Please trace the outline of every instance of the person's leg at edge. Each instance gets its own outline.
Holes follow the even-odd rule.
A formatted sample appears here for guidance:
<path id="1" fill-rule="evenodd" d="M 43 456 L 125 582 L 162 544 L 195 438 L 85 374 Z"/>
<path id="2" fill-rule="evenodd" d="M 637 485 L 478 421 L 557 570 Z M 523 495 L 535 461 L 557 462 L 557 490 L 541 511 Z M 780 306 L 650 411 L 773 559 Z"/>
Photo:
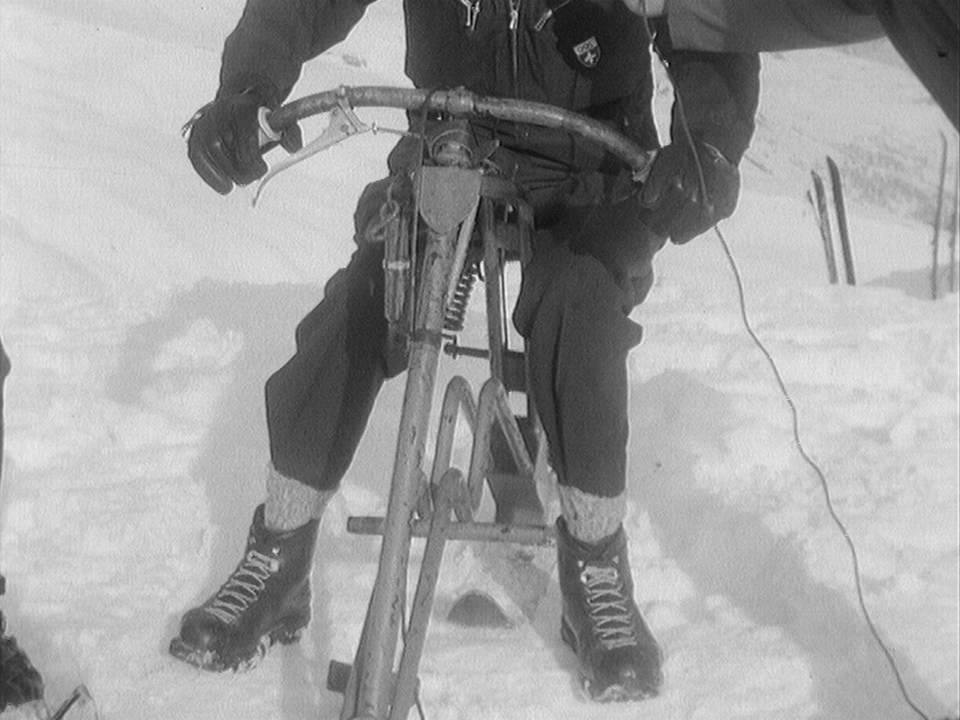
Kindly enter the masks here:
<path id="1" fill-rule="evenodd" d="M 652 284 L 652 257 L 663 243 L 639 224 L 631 202 L 614 206 L 570 211 L 548 238 L 539 235 L 532 262 L 525 268 L 522 290 L 513 319 L 528 342 L 534 399 L 548 438 L 551 462 L 558 475 L 561 515 L 557 522 L 558 562 L 562 599 L 561 637 L 577 654 L 584 691 L 596 701 L 636 700 L 657 694 L 662 678 L 662 652 L 636 606 L 624 530 L 628 391 L 626 359 L 629 351 L 641 341 L 641 328 L 630 320 L 627 313 L 646 296 Z"/>
<path id="2" fill-rule="evenodd" d="M 0 712 L 9 707 L 21 708 L 32 705 L 43 705 L 44 685 L 42 677 L 18 643 L 14 635 L 7 635 L 5 615 L 0 610 L 0 666 L 3 670 L 0 680 Z M 4 430 L 3 411 L 3 394 L 4 382 L 11 368 L 9 360 L 0 341 L 0 464 L 2 464 Z M 6 587 L 4 575 L 0 575 L 0 595 L 5 594 Z"/>

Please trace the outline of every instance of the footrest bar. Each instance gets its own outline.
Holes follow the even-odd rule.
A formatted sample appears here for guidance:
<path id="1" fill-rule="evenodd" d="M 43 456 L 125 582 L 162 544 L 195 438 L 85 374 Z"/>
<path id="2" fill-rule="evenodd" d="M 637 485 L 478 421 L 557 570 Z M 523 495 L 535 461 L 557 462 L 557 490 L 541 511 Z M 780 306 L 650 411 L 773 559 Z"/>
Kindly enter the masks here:
<path id="1" fill-rule="evenodd" d="M 507 542 L 525 545 L 550 545 L 554 543 L 554 528 L 540 525 L 510 525 L 494 523 L 468 522 L 451 522 L 445 533 L 446 539 L 485 542 Z M 382 535 L 384 523 L 383 517 L 357 516 L 348 518 L 347 527 L 349 532 L 362 535 Z M 422 538 L 428 536 L 430 525 L 429 520 L 416 520 L 412 526 L 412 536 Z"/>

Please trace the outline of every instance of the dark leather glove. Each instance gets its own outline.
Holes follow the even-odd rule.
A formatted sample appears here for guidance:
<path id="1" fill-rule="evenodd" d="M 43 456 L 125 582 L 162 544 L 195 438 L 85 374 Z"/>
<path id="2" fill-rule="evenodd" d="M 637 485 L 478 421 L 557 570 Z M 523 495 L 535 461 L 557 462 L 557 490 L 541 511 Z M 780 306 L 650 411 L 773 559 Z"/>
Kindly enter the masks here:
<path id="1" fill-rule="evenodd" d="M 266 105 L 256 92 L 249 91 L 218 99 L 202 107 L 183 129 L 187 135 L 189 158 L 195 170 L 206 183 L 220 194 L 227 195 L 236 185 L 244 186 L 262 177 L 268 169 L 262 155 L 279 144 L 290 153 L 302 148 L 302 136 L 298 126 L 294 125 L 284 130 L 277 142 L 262 137 L 258 117 L 259 109 Z"/>
<path id="2" fill-rule="evenodd" d="M 705 232 L 722 220 L 732 215 L 738 200 L 740 185 L 739 170 L 718 150 L 709 144 L 695 140 L 693 144 L 702 170 L 706 193 L 705 198 L 694 153 L 689 144 L 681 140 L 662 148 L 654 161 L 648 178 L 643 184 L 639 197 L 642 220 L 661 237 L 669 237 L 675 244 L 682 244 Z"/>

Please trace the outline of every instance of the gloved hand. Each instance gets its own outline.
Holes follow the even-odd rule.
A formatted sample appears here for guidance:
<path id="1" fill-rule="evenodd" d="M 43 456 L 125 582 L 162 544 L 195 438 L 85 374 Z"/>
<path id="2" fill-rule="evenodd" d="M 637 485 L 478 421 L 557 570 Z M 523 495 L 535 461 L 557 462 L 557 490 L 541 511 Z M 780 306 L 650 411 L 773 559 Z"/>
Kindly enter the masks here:
<path id="1" fill-rule="evenodd" d="M 279 144 L 290 153 L 302 148 L 302 136 L 298 125 L 294 125 L 284 130 L 278 141 L 267 141 L 263 146 L 258 117 L 259 108 L 267 105 L 254 90 L 218 99 L 202 107 L 184 128 L 188 144 L 188 156 L 195 170 L 206 183 L 220 194 L 227 195 L 236 185 L 244 186 L 262 177 L 268 169 L 262 155 Z"/>
<path id="2" fill-rule="evenodd" d="M 656 233 L 662 237 L 668 237 L 676 244 L 682 244 L 705 232 L 720 221 L 732 215 L 738 200 L 740 185 L 739 171 L 717 148 L 696 139 L 693 144 L 702 170 L 706 192 L 704 196 L 696 160 L 689 143 L 682 140 L 660 149 L 654 161 L 649 176 L 643 184 L 639 197 L 642 220 Z"/>

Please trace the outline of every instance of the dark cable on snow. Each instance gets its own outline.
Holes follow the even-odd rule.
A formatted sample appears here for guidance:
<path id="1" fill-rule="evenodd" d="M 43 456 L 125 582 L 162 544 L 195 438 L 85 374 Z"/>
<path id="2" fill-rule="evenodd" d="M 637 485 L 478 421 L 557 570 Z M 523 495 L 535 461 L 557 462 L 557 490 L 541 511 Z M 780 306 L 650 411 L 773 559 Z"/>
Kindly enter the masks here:
<path id="1" fill-rule="evenodd" d="M 836 512 L 832 500 L 829 485 L 824 472 L 807 452 L 800 436 L 798 411 L 777 364 L 771 353 L 755 332 L 748 315 L 744 285 L 740 271 L 729 245 L 718 225 L 713 228 L 731 268 L 735 280 L 742 323 L 752 341 L 766 359 L 781 393 L 790 410 L 794 443 L 801 457 L 817 476 L 824 496 L 826 508 L 832 520 L 842 535 L 849 550 L 853 569 L 853 577 L 859 608 L 871 634 L 884 655 L 893 673 L 900 692 L 907 705 L 923 720 L 932 720 L 913 701 L 906 687 L 897 663 L 890 650 L 880 635 L 866 605 L 862 585 L 859 556 L 855 545 L 846 527 Z M 704 173 L 688 123 L 683 103 L 668 64 L 660 59 L 673 85 L 675 105 L 684 135 L 692 153 L 697 171 L 701 194 L 705 206 L 710 206 Z M 651 30 L 648 19 L 644 17 L 648 35 L 652 38 Z"/>

